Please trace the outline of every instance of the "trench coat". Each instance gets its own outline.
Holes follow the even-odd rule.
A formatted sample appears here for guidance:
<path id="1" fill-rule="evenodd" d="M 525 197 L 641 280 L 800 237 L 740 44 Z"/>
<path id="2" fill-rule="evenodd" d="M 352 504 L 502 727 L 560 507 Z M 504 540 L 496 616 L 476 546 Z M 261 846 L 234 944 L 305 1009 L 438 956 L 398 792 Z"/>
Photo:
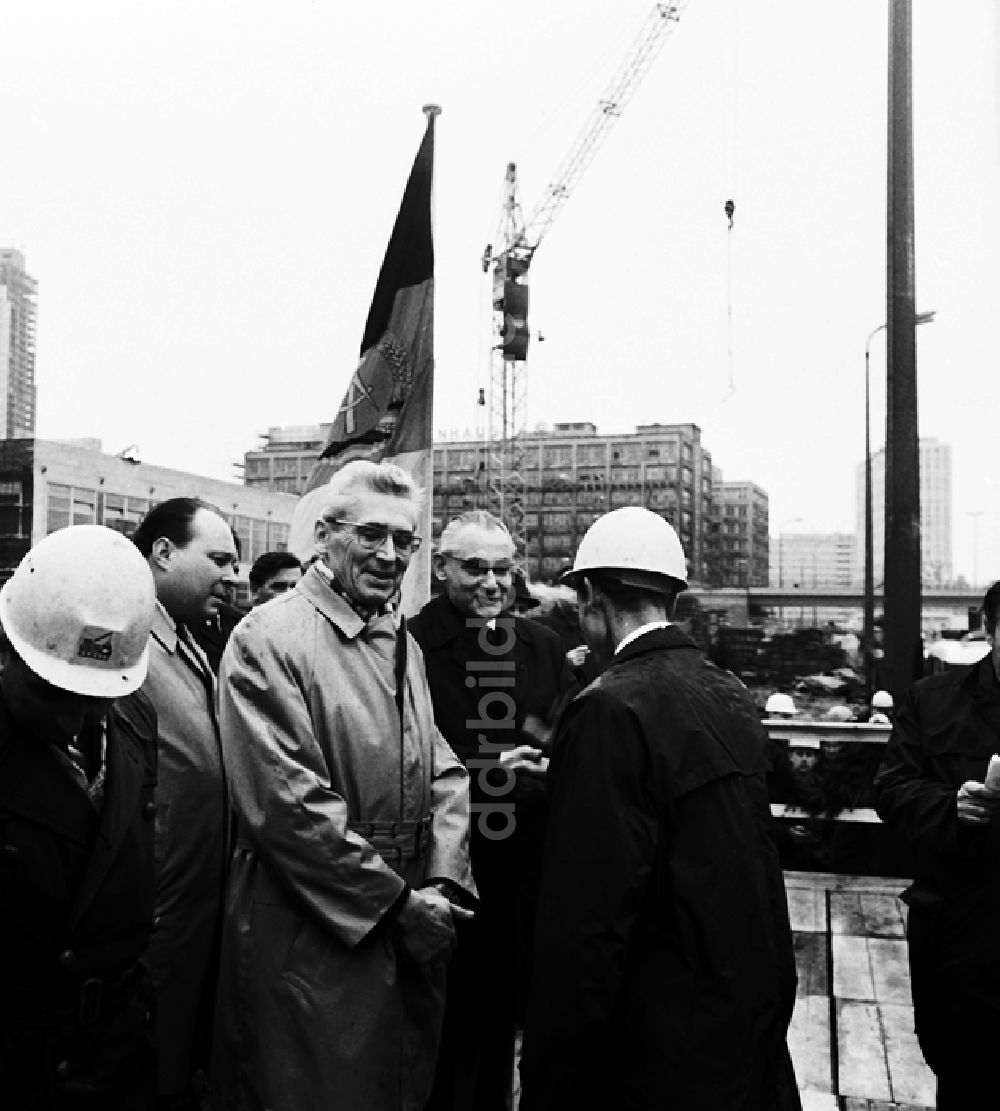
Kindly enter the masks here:
<path id="1" fill-rule="evenodd" d="M 133 694 L 109 712 L 103 802 L 98 812 L 67 758 L 17 724 L 0 698 L 0 1103 L 6 1111 L 141 1111 L 155 1106 L 155 1065 L 148 982 L 140 959 L 149 937 L 154 905 L 153 840 L 156 718 L 148 702 Z"/>
<path id="2" fill-rule="evenodd" d="M 432 1079 L 443 1012 L 445 964 L 419 967 L 397 958 L 393 940 L 393 916 L 405 897 L 406 887 L 442 878 L 475 896 L 468 856 L 468 774 L 436 729 L 419 647 L 406 635 L 402 735 L 396 698 L 397 630 L 390 616 L 366 624 L 312 566 L 294 590 L 252 611 L 234 631 L 222 660 L 220 694 L 222 741 L 239 834 L 228 890 L 213 1058 L 213 1080 L 226 1108 L 283 1111 L 415 1111 L 423 1106 Z"/>
<path id="3" fill-rule="evenodd" d="M 915 1025 L 925 1059 L 935 1073 L 981 1078 L 988 1090 L 982 1098 L 995 1102 L 995 1085 L 984 1062 L 992 1058 L 1000 1037 L 1000 957 L 996 948 L 1000 929 L 1000 818 L 983 827 L 963 825 L 957 819 L 957 791 L 966 780 L 984 781 L 990 755 L 1000 752 L 1000 689 L 990 654 L 983 661 L 914 683 L 900 705 L 875 783 L 877 812 L 887 826 L 901 836 L 912 852 L 914 882 L 902 896 L 909 908 L 907 931 Z"/>
<path id="4" fill-rule="evenodd" d="M 178 637 L 176 627 L 158 602 L 150 638 L 149 669 L 142 689 L 157 710 L 159 770 L 156 797 L 156 858 L 157 884 L 155 926 L 147 953 L 156 999 L 156 1034 L 160 1064 L 158 1089 L 161 1095 L 186 1092 L 197 1069 L 206 1067 L 211 1035 L 211 1009 L 215 994 L 221 914 L 230 847 L 229 810 L 215 706 L 215 678 L 200 665 L 208 663 Z"/>
<path id="5" fill-rule="evenodd" d="M 675 625 L 644 632 L 618 652 L 601 676 L 571 703 L 558 723 L 550 769 L 551 797 L 538 912 L 534 969 L 522 1053 L 522 1111 L 637 1111 L 673 1107 L 689 1111 L 769 1111 L 800 1106 L 785 1040 L 795 998 L 796 973 L 784 887 L 774 840 L 766 784 L 767 741 L 755 707 L 739 680 L 711 664 Z"/>

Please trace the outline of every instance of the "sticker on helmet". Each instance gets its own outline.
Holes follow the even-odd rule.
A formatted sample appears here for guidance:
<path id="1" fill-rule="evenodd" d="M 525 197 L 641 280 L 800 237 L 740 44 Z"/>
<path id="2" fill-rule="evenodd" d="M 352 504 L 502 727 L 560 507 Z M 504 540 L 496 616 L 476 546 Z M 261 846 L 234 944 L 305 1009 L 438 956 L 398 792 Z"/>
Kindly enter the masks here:
<path id="1" fill-rule="evenodd" d="M 73 662 L 110 663 L 113 650 L 113 631 L 97 627 L 85 626 L 81 632 Z"/>

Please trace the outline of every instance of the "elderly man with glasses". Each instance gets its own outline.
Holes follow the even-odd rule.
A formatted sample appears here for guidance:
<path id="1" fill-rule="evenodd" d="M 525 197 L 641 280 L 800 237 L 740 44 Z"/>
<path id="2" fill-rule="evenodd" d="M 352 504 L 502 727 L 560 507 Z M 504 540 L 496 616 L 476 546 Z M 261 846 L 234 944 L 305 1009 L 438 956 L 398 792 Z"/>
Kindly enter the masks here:
<path id="1" fill-rule="evenodd" d="M 511 1107 L 515 1034 L 522 991 L 527 982 L 529 948 L 542 837 L 546 735 L 557 702 L 572 683 L 557 634 L 508 611 L 515 573 L 513 540 L 501 522 L 486 511 L 471 511 L 453 520 L 443 531 L 433 570 L 444 592 L 425 606 L 409 626 L 423 652 L 437 724 L 472 776 L 472 862 L 481 902 L 475 920 L 458 924 L 458 948 L 448 975 L 448 997 L 438 1070 L 428 1111 L 497 1111 Z"/>
<path id="2" fill-rule="evenodd" d="M 396 466 L 355 460 L 330 481 L 314 533 L 317 559 L 293 590 L 252 611 L 235 630 L 223 659 L 220 682 L 220 715 L 223 749 L 239 831 L 227 898 L 213 1066 L 223 1107 L 307 1111 L 330 1106 L 378 1111 L 416 1111 L 424 1106 L 433 1075 L 444 1005 L 445 964 L 455 944 L 455 920 L 469 914 L 476 897 L 468 859 L 469 779 L 436 727 L 420 651 L 391 609 L 418 538 L 413 531 L 418 517 L 417 494 L 407 473 Z"/>

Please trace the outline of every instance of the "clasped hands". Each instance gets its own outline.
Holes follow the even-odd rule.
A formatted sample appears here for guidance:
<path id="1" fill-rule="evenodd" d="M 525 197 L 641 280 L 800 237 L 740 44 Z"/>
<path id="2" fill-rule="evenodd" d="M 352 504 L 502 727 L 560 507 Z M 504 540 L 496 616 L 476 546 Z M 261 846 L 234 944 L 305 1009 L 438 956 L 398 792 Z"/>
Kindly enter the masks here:
<path id="1" fill-rule="evenodd" d="M 967 780 L 959 789 L 957 796 L 957 817 L 962 824 L 973 826 L 985 826 L 991 822 L 1000 809 L 1000 791 L 994 790 L 975 780 Z"/>

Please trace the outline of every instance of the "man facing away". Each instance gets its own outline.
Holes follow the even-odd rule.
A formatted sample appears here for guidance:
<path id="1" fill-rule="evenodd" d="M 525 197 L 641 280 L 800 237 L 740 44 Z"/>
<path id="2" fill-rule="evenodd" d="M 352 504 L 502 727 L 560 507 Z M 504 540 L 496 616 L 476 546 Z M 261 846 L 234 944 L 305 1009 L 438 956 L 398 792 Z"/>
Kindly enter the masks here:
<path id="1" fill-rule="evenodd" d="M 433 1074 L 444 1004 L 445 963 L 455 943 L 454 920 L 475 897 L 468 857 L 469 777 L 436 728 L 419 648 L 389 608 L 419 539 L 417 494 L 408 473 L 393 465 L 354 461 L 337 472 L 327 487 L 314 533 L 317 559 L 292 591 L 252 611 L 234 632 L 222 661 L 220 699 L 223 747 L 238 826 L 238 841 L 229 883 L 213 1066 L 225 1108 L 306 1111 L 333 1106 L 358 1111 L 416 1111 L 424 1106 Z"/>
<path id="2" fill-rule="evenodd" d="M 150 647 L 149 673 L 142 689 L 157 710 L 159 771 L 156 799 L 157 898 L 155 926 L 148 955 L 156 997 L 156 1029 L 160 1066 L 158 1085 L 162 1108 L 183 1111 L 196 1105 L 196 1089 L 207 1073 L 225 879 L 229 856 L 229 810 L 215 707 L 215 676 L 191 631 L 215 616 L 227 603 L 235 579 L 236 547 L 231 529 L 221 515 L 198 499 L 181 497 L 158 504 L 141 520 L 133 539 L 152 571 L 157 597 Z"/>
<path id="3" fill-rule="evenodd" d="M 447 1004 L 441 1050 L 429 1111 L 504 1111 L 511 1106 L 516 1028 L 527 976 L 543 825 L 544 775 L 549 756 L 537 745 L 558 701 L 571 682 L 558 635 L 524 618 L 503 612 L 512 594 L 514 543 L 501 521 L 484 510 L 457 516 L 443 531 L 433 569 L 445 592 L 427 604 L 408 626 L 423 651 L 436 722 L 444 737 L 470 770 L 473 807 L 471 838 L 472 867 L 481 899 L 475 919 L 458 926 L 458 947 L 448 973 Z"/>
<path id="4" fill-rule="evenodd" d="M 0 1102 L 6 1111 L 151 1111 L 155 1104 L 155 1067 L 147 977 L 140 960 L 148 940 L 154 907 L 153 798 L 156 774 L 155 713 L 136 691 L 145 677 L 155 592 L 148 568 L 128 539 L 105 527 L 82 525 L 59 530 L 35 545 L 0 592 L 0 618 L 9 655 L 0 678 Z"/>
<path id="5" fill-rule="evenodd" d="M 669 620 L 677 593 L 686 587 L 685 557 L 675 532 L 664 519 L 634 506 L 601 516 L 584 535 L 570 577 L 579 594 L 582 627 L 589 644 L 612 658 L 600 677 L 570 704 L 557 725 L 550 770 L 551 796 L 539 902 L 532 984 L 523 1046 L 521 1111 L 589 1111 L 670 1107 L 724 1111 L 800 1107 L 785 1038 L 794 1003 L 796 977 L 785 895 L 774 839 L 766 785 L 767 743 L 754 703 L 736 677 L 715 667 Z"/>
<path id="6" fill-rule="evenodd" d="M 912 855 L 914 882 L 902 896 L 908 907 L 907 934 L 915 1026 L 924 1057 L 937 1078 L 938 1111 L 994 1107 L 999 1102 L 991 1065 L 1000 1037 L 1000 957 L 997 946 L 1000 924 L 1000 793 L 985 783 L 991 758 L 1000 751 L 1000 582 L 992 584 L 983 600 L 982 619 L 991 650 L 981 661 L 915 682 L 901 702 L 875 783 L 876 809 L 883 822 L 905 841 Z"/>

